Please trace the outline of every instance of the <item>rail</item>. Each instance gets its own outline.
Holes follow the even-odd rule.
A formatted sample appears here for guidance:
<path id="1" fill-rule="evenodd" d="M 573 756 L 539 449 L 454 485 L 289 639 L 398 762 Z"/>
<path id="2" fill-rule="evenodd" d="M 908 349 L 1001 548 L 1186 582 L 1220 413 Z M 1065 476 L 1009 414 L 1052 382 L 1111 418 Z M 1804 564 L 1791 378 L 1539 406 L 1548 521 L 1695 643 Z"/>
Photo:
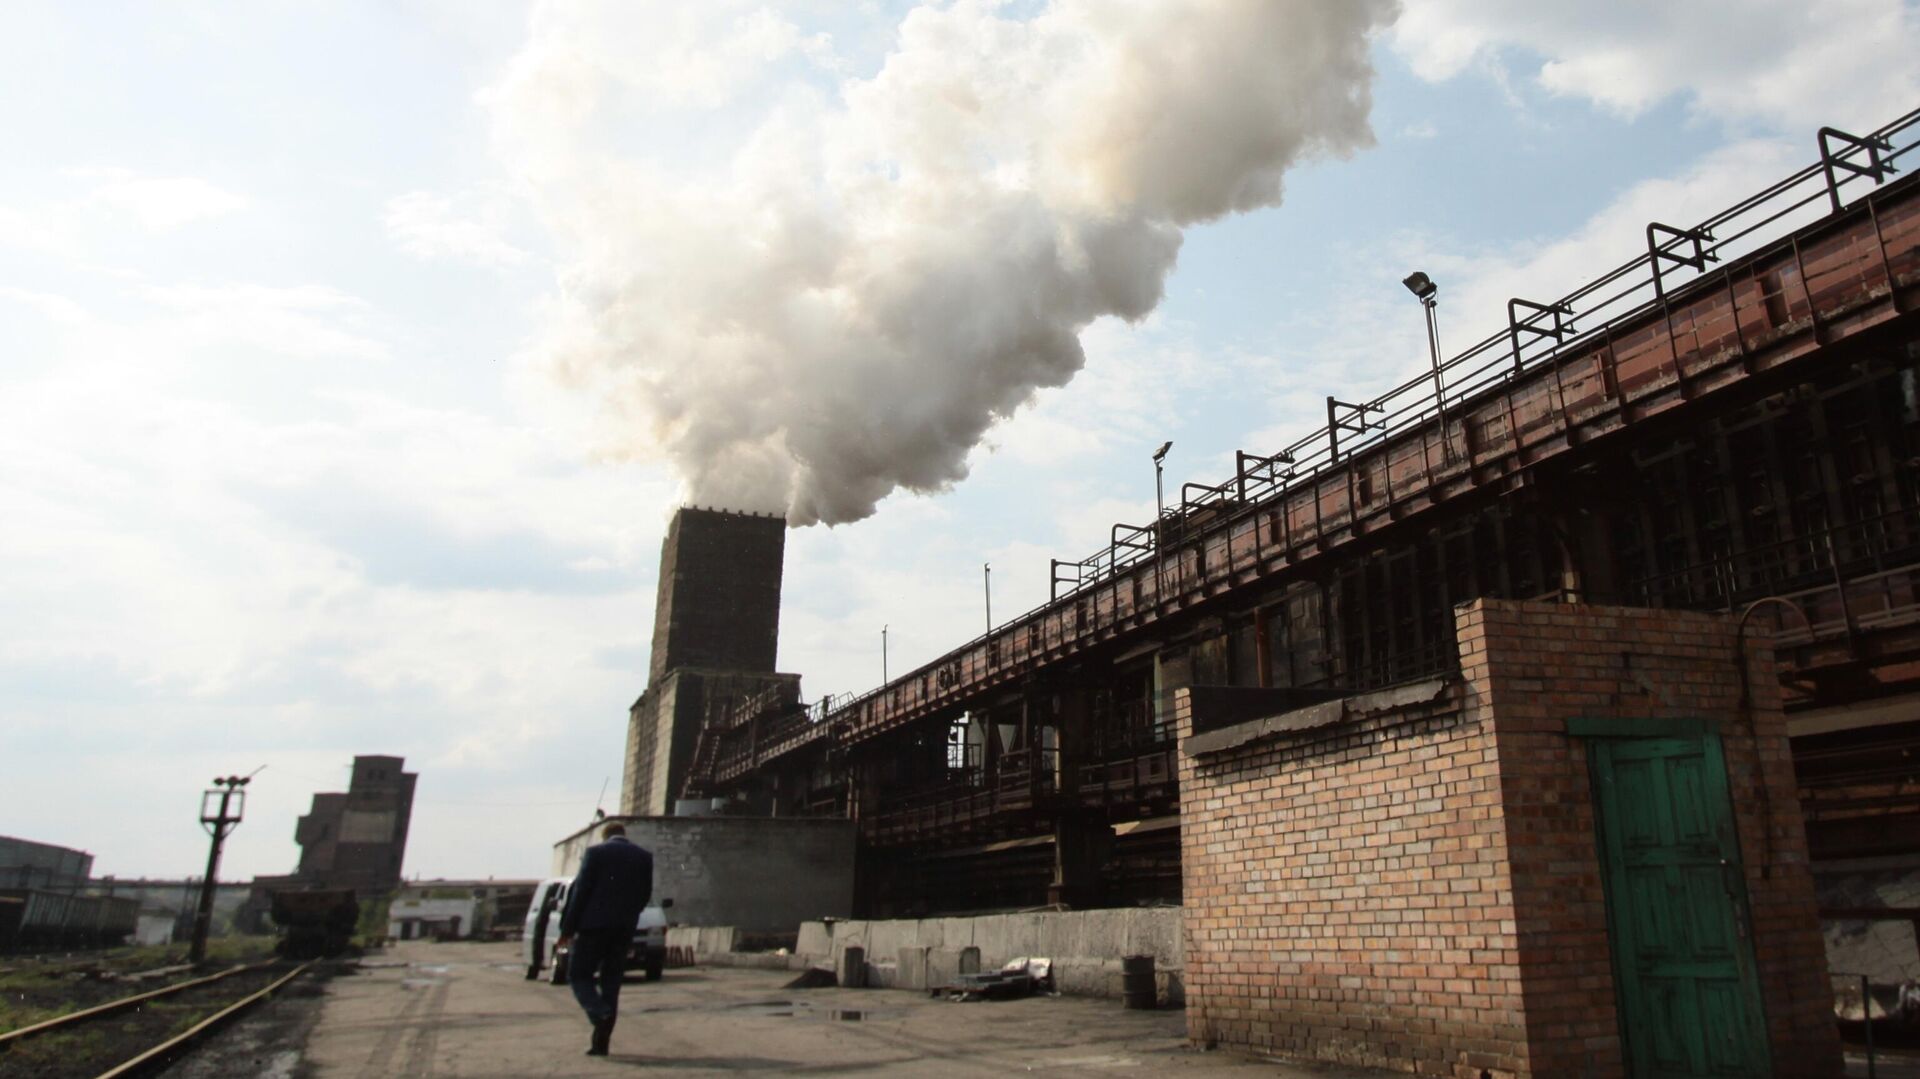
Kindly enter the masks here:
<path id="1" fill-rule="evenodd" d="M 208 976 L 186 980 L 45 1020 L 0 1035 L 0 1060 L 4 1060 L 26 1041 L 50 1034 L 71 1032 L 79 1027 L 130 1011 L 139 1011 L 156 1001 L 207 988 L 237 976 L 264 971 L 277 965 L 273 963 L 255 963 L 235 966 Z M 136 1074 L 173 1058 L 190 1043 L 263 1000 L 314 965 L 306 962 L 259 990 L 233 1002 L 184 1031 L 167 1038 L 101 1073 L 98 1079 L 118 1079 Z"/>
<path id="2" fill-rule="evenodd" d="M 265 987 L 241 999 L 184 1031 L 124 1063 L 100 1075 L 97 1079 L 120 1079 L 139 1074 L 148 1068 L 169 1062 L 190 1044 L 264 1001 L 310 968 L 313 963 L 307 962 Z"/>

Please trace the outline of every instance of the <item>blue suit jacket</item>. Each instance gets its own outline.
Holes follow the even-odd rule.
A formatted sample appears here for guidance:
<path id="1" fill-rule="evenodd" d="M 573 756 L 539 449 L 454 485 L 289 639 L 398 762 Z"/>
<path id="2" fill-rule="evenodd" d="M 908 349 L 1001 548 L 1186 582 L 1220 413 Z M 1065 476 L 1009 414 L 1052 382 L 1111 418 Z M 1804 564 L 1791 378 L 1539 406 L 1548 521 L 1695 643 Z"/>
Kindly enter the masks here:
<path id="1" fill-rule="evenodd" d="M 580 931 L 611 930 L 633 931 L 651 896 L 653 859 L 650 853 L 623 837 L 617 836 L 586 850 L 579 872 L 569 890 L 560 925 L 560 933 L 567 936 Z"/>

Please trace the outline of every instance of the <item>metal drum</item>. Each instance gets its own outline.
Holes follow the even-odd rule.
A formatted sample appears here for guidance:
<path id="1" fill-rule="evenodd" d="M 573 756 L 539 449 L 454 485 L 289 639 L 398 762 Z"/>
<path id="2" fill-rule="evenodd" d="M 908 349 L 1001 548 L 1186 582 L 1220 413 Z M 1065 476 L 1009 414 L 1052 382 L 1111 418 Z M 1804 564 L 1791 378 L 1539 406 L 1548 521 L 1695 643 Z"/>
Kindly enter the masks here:
<path id="1" fill-rule="evenodd" d="M 1150 955 L 1125 956 L 1122 961 L 1122 985 L 1124 1004 L 1127 1009 L 1151 1010 L 1157 1006 L 1157 995 L 1154 957 Z"/>

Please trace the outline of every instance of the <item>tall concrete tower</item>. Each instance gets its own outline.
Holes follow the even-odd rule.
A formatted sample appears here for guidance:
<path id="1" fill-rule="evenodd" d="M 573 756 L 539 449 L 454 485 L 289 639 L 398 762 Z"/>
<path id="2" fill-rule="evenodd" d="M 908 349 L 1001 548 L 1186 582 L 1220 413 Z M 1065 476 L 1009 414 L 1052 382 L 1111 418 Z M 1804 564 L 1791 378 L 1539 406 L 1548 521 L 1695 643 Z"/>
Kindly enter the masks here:
<path id="1" fill-rule="evenodd" d="M 648 686 L 630 709 L 621 812 L 632 815 L 667 815 L 682 789 L 702 724 L 716 711 L 775 682 L 795 678 L 775 674 L 780 596 L 786 526 L 780 516 L 683 507 L 674 516 L 663 540 Z"/>

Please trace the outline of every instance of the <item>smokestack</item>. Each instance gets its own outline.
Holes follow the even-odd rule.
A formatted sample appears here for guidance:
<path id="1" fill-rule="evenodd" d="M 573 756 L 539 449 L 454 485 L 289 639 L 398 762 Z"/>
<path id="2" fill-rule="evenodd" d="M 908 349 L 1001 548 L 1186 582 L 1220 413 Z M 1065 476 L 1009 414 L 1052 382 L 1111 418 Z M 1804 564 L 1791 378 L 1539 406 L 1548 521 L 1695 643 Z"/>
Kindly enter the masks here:
<path id="1" fill-rule="evenodd" d="M 966 476 L 970 448 L 1041 388 L 1065 385 L 1084 364 L 1078 333 L 1103 315 L 1138 321 L 1157 306 L 1187 226 L 1280 202 L 1285 172 L 1304 158 L 1345 155 L 1371 143 L 1369 38 L 1398 11 L 1392 0 L 1055 0 L 1020 18 L 1002 3 L 963 2 L 912 9 L 876 71 L 844 77 L 832 42 L 761 10 L 747 16 L 729 3 L 539 8 L 529 40 L 490 95 L 501 152 L 522 175 L 566 252 L 556 319 L 541 348 L 550 371 L 606 403 L 612 454 L 672 459 L 692 500 L 778 511 L 795 525 L 858 520 L 895 489 L 943 490 Z M 716 118 L 741 115 L 759 102 L 765 119 L 732 145 L 717 145 Z"/>
<path id="2" fill-rule="evenodd" d="M 775 671 L 785 535 L 785 526 L 779 517 L 684 506 L 672 518 L 662 545 L 649 680 L 658 684 L 667 672 L 682 666 L 768 673 Z"/>

